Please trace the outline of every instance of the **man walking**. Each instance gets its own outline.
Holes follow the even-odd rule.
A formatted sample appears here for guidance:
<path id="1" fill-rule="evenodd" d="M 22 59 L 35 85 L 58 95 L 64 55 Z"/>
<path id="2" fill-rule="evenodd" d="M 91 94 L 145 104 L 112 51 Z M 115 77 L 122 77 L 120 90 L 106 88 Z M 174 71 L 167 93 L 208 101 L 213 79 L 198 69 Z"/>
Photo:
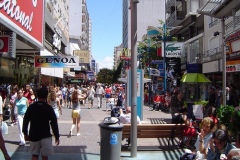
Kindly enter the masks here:
<path id="1" fill-rule="evenodd" d="M 39 154 L 43 155 L 42 156 L 42 160 L 47 160 L 49 156 L 53 154 L 52 136 L 50 130 L 50 124 L 55 137 L 55 144 L 59 146 L 59 132 L 58 128 L 57 119 L 53 109 L 50 105 L 48 105 L 46 101 L 48 93 L 48 92 L 46 88 L 39 88 L 41 89 L 37 90 L 38 101 L 30 105 L 27 110 L 24 117 L 23 124 L 23 131 L 25 138 L 26 141 L 30 141 L 30 148 L 32 156 L 32 160 L 38 160 Z M 28 126 L 30 122 L 30 129 L 28 134 Z"/>
<path id="2" fill-rule="evenodd" d="M 102 101 L 103 95 L 105 92 L 103 88 L 99 82 L 97 85 L 96 91 L 98 102 L 98 108 L 101 108 L 102 106 Z"/>

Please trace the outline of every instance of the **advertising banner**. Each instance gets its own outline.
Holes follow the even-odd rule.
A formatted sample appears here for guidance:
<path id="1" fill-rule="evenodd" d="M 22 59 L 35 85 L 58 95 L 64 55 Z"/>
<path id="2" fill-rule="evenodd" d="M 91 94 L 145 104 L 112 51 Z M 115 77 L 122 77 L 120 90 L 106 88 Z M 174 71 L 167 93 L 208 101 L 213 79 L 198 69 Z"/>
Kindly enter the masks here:
<path id="1" fill-rule="evenodd" d="M 179 58 L 166 58 L 166 73 L 168 82 L 172 83 L 172 85 L 177 85 L 177 80 L 180 80 L 181 76 L 181 59 Z"/>
<path id="2" fill-rule="evenodd" d="M 79 64 L 81 65 L 85 64 L 89 64 L 90 63 L 89 60 L 89 50 L 74 50 L 73 53 L 74 56 L 78 56 L 79 58 Z"/>
<path id="3" fill-rule="evenodd" d="M 35 68 L 71 68 L 78 67 L 79 65 L 79 58 L 76 56 L 68 56 L 64 57 L 56 56 L 35 56 L 34 59 L 34 64 Z"/>
<path id="4" fill-rule="evenodd" d="M 44 0 L 27 0 L 29 1 L 21 0 L 1 0 L 0 3 L 0 22 L 27 40 L 31 42 L 40 48 L 43 48 L 43 44 L 44 40 L 43 36 L 44 18 Z"/>

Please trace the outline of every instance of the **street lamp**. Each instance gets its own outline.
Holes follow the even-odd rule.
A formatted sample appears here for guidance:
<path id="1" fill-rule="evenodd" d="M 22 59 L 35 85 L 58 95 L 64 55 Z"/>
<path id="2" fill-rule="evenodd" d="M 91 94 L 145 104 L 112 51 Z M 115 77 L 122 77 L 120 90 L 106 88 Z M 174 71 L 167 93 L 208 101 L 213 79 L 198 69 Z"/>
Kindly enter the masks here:
<path id="1" fill-rule="evenodd" d="M 143 38 L 141 39 L 145 40 L 147 37 L 148 43 L 148 44 L 142 41 L 138 43 L 140 43 L 145 44 L 143 45 L 147 46 L 148 60 L 148 78 L 151 79 L 150 76 L 150 69 L 151 71 L 150 66 L 150 47 L 160 42 L 161 41 L 157 41 L 152 44 L 151 43 L 150 37 L 146 35 L 143 35 Z M 151 84 L 150 86 L 151 82 L 149 82 L 148 89 L 148 105 L 150 105 L 151 90 Z"/>
<path id="2" fill-rule="evenodd" d="M 165 50 L 166 46 L 166 39 L 167 41 L 166 37 L 167 39 L 166 32 L 167 30 L 165 29 L 169 29 L 173 30 L 181 28 L 183 26 L 170 27 L 166 27 L 166 24 L 164 23 L 162 29 L 152 26 L 148 26 L 148 35 L 155 36 L 155 37 L 160 35 L 158 34 L 161 33 L 163 35 L 162 40 L 164 43 L 163 50 L 164 48 L 164 56 L 163 63 L 164 79 L 164 95 L 166 92 L 167 87 L 166 80 L 166 48 Z"/>

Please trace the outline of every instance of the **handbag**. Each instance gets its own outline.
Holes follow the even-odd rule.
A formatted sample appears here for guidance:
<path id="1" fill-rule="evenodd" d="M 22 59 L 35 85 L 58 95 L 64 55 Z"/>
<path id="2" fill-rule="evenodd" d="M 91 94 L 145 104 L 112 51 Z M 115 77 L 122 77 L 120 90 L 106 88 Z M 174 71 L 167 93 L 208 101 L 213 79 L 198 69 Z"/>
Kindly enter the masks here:
<path id="1" fill-rule="evenodd" d="M 7 123 L 2 121 L 1 124 L 1 130 L 2 134 L 8 134 L 8 125 L 6 124 Z"/>

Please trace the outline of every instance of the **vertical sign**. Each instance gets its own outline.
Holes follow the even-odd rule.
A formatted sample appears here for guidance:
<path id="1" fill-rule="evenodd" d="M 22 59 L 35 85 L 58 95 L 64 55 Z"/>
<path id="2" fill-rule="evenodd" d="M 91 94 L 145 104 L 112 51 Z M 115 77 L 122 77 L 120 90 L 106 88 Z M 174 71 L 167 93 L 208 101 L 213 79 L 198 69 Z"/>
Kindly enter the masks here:
<path id="1" fill-rule="evenodd" d="M 143 81 L 143 70 L 138 69 L 137 72 L 137 85 L 136 83 L 137 87 L 137 114 L 141 120 L 143 120 L 143 116 L 142 112 L 143 106 L 143 84 L 144 86 Z M 128 77 L 127 78 L 127 105 L 130 106 L 132 105 L 132 100 L 131 89 L 130 85 L 131 87 L 131 69 L 129 69 L 127 73 Z"/>
<path id="2" fill-rule="evenodd" d="M 144 73 L 143 75 L 143 70 L 139 70 L 138 68 L 137 73 L 137 114 L 142 121 L 143 119 L 143 86 L 144 88 L 143 80 L 144 76 L 143 78 Z"/>

